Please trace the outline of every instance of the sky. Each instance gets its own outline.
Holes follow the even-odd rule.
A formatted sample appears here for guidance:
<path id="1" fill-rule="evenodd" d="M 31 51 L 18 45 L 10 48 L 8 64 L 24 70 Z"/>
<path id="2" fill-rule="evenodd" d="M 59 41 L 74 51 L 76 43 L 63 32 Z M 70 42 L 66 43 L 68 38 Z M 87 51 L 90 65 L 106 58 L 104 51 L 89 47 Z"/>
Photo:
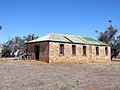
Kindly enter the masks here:
<path id="1" fill-rule="evenodd" d="M 112 24 L 115 28 L 119 29 L 120 27 L 120 0 L 0 0 L 0 24 L 3 28 L 1 33 L 0 34 L 0 38 L 2 38 L 2 42 L 6 42 L 8 39 L 13 38 L 17 36 L 21 37 L 25 36 L 29 34 L 33 34 L 33 33 L 39 36 L 41 36 L 50 33 L 55 33 L 72 34 L 92 37 L 97 39 L 98 38 L 98 34 L 94 32 L 97 30 L 102 31 L 106 30 L 107 26 L 109 26 L 108 20 L 112 19 Z M 117 33 L 120 34 L 120 32 Z"/>

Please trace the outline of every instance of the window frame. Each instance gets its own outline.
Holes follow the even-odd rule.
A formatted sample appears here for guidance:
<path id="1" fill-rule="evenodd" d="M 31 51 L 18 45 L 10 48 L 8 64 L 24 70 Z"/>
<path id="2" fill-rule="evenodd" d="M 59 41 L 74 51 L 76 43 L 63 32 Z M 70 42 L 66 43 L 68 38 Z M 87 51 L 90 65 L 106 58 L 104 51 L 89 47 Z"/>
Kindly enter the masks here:
<path id="1" fill-rule="evenodd" d="M 85 46 L 84 45 L 82 49 L 83 51 L 83 56 L 87 56 L 87 47 Z"/>
<path id="2" fill-rule="evenodd" d="M 59 53 L 60 55 L 64 55 L 64 44 L 60 44 L 59 47 Z"/>
<path id="3" fill-rule="evenodd" d="M 108 56 L 108 47 L 105 47 L 105 56 Z M 107 50 L 107 51 L 106 52 L 106 50 Z"/>
<path id="4" fill-rule="evenodd" d="M 72 45 L 72 55 L 76 55 L 76 45 Z"/>
<path id="5" fill-rule="evenodd" d="M 99 56 L 99 46 L 97 46 L 96 49 L 96 56 Z"/>

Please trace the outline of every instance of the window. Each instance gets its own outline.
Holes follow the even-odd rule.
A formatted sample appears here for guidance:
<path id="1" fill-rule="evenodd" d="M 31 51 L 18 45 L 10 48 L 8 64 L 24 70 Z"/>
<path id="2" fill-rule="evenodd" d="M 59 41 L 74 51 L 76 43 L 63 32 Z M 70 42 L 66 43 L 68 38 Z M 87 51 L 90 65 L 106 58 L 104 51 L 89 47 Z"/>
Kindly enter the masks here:
<path id="1" fill-rule="evenodd" d="M 99 47 L 96 47 L 96 55 L 99 55 Z"/>
<path id="2" fill-rule="evenodd" d="M 59 53 L 62 54 L 64 54 L 64 44 L 60 44 L 60 49 L 59 47 L 60 51 Z"/>
<path id="3" fill-rule="evenodd" d="M 86 46 L 83 46 L 83 55 L 86 56 Z"/>
<path id="4" fill-rule="evenodd" d="M 76 55 L 76 45 L 72 45 L 72 55 Z"/>
<path id="5" fill-rule="evenodd" d="M 105 47 L 105 55 L 108 55 L 108 47 Z"/>

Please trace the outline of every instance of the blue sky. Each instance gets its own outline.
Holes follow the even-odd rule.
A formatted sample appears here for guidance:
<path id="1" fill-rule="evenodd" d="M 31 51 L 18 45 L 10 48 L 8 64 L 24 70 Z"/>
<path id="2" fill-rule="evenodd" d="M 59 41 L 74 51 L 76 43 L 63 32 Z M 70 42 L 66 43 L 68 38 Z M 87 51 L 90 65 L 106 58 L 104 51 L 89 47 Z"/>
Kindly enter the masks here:
<path id="1" fill-rule="evenodd" d="M 119 29 L 120 27 L 120 0 L 0 0 L 0 25 L 4 26 L 3 27 L 3 40 L 4 42 L 8 40 L 8 38 L 12 38 L 16 36 L 20 36 L 21 37 L 30 34 L 34 33 L 39 36 L 47 34 L 52 32 L 63 33 L 71 34 L 75 34 L 83 36 L 88 36 L 92 37 L 97 38 L 97 33 L 96 35 L 95 30 L 97 30 L 104 31 L 108 25 L 109 25 L 107 21 L 110 19 L 112 19 L 113 23 L 112 21 L 113 26 L 114 26 Z M 120 34 L 119 31 L 118 34 Z"/>

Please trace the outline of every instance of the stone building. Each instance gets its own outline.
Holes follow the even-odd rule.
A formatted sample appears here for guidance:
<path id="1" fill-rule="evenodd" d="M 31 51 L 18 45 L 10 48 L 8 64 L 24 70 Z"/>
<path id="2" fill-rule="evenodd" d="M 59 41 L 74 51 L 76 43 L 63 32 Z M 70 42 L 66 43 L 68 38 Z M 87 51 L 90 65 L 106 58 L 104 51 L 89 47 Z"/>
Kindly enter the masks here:
<path id="1" fill-rule="evenodd" d="M 88 63 L 93 62 L 104 63 L 104 62 L 106 63 L 111 61 L 110 56 L 111 58 L 111 47 L 108 45 L 92 38 L 90 37 L 82 37 L 78 35 L 62 34 L 55 33 L 51 33 L 51 34 L 46 35 L 39 38 L 35 40 L 31 41 L 27 43 L 26 42 L 27 48 L 27 52 L 31 53 L 32 55 L 32 59 L 37 60 L 43 61 L 51 63 L 62 63 L 60 62 L 69 63 Z"/>

